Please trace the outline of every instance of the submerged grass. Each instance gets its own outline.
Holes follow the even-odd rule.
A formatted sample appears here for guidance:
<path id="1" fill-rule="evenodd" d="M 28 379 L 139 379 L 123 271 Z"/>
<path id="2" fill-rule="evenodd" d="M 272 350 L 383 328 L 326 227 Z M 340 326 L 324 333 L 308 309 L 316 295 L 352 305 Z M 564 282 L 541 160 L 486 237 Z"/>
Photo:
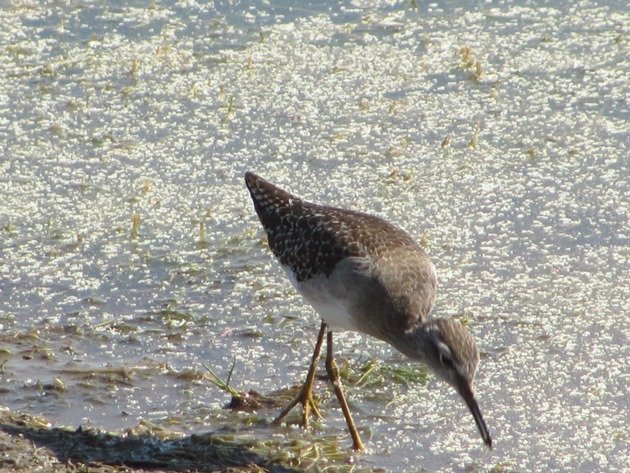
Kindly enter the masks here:
<path id="1" fill-rule="evenodd" d="M 230 381 L 234 371 L 235 361 L 234 361 L 225 380 L 221 379 L 210 367 L 204 364 L 205 369 L 207 370 L 210 376 L 210 381 L 217 387 L 231 396 L 231 400 L 224 408 L 236 411 L 253 412 L 259 409 L 275 407 L 279 405 L 276 399 L 272 397 L 265 396 L 253 390 L 245 391 L 238 390 L 230 386 Z M 262 419 L 253 419 L 249 418 L 248 425 L 263 423 Z"/>
<path id="2" fill-rule="evenodd" d="M 394 383 L 407 386 L 419 383 L 424 385 L 428 381 L 429 375 L 428 371 L 424 368 L 420 366 L 408 367 L 389 364 L 383 364 L 380 360 L 373 358 L 363 365 L 359 370 L 362 374 L 354 381 L 354 385 L 358 387 L 380 387 Z"/>
<path id="3" fill-rule="evenodd" d="M 235 364 L 234 360 L 227 377 L 226 380 L 221 379 L 209 366 L 205 364 L 203 365 L 210 375 L 210 381 L 216 386 L 223 391 L 229 394 L 233 397 L 238 397 L 241 393 L 229 385 L 234 370 Z"/>
<path id="4" fill-rule="evenodd" d="M 298 471 L 281 463 L 267 455 L 272 452 L 259 447 L 255 450 L 249 442 L 242 443 L 212 434 L 186 436 L 144 421 L 134 428 L 121 433 L 111 433 L 88 428 L 53 428 L 45 418 L 5 410 L 0 410 L 0 440 L 3 446 L 3 456 L 0 462 L 0 468 L 18 472 L 39 471 L 91 472 L 100 473 L 119 471 L 134 471 L 139 472 L 160 470 L 209 472 L 214 471 L 264 471 L 282 473 Z"/>
<path id="5" fill-rule="evenodd" d="M 339 446 L 339 439 L 333 435 L 318 438 L 288 439 L 284 436 L 275 436 L 271 439 L 258 440 L 251 429 L 238 431 L 227 434 L 211 433 L 186 435 L 169 428 L 168 424 L 161 425 L 144 420 L 134 427 L 119 433 L 107 432 L 90 428 L 53 428 L 48 419 L 0 408 L 0 441 L 3 446 L 3 455 L 0 461 L 0 470 L 20 472 L 39 471 L 51 471 L 107 473 L 117 471 L 143 472 L 147 471 L 248 472 L 262 471 L 279 473 L 332 471 L 342 473 L 375 471 L 355 466 L 355 452 Z"/>

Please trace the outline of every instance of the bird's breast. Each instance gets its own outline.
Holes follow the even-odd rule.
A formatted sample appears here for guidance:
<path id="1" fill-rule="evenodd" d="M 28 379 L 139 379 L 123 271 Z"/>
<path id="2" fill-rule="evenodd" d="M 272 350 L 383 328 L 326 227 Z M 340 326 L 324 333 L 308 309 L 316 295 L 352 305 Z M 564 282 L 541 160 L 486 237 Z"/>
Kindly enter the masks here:
<path id="1" fill-rule="evenodd" d="M 355 284 L 354 279 L 346 270 L 347 264 L 342 261 L 335 268 L 329 276 L 319 273 L 305 280 L 298 280 L 294 271 L 288 266 L 282 265 L 288 278 L 299 293 L 306 299 L 321 318 L 331 327 L 354 331 L 363 331 L 353 310 L 356 299 L 361 297 L 359 285 Z"/>

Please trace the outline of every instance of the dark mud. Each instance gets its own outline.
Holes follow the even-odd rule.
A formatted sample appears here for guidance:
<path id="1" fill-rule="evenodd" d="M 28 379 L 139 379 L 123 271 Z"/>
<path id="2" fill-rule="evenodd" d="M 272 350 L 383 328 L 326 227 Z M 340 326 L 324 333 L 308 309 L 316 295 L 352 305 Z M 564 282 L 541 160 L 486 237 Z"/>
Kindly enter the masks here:
<path id="1" fill-rule="evenodd" d="M 250 445 L 227 440 L 219 435 L 207 434 L 160 438 L 147 432 L 141 433 L 127 432 L 116 434 L 90 429 L 53 428 L 42 418 L 6 411 L 0 413 L 0 471 L 12 471 L 21 472 L 44 471 L 90 472 L 99 473 L 125 471 L 141 472 L 158 470 L 180 472 L 194 471 L 199 472 L 260 472 L 289 473 L 303 470 L 280 465 L 277 461 L 253 452 Z"/>

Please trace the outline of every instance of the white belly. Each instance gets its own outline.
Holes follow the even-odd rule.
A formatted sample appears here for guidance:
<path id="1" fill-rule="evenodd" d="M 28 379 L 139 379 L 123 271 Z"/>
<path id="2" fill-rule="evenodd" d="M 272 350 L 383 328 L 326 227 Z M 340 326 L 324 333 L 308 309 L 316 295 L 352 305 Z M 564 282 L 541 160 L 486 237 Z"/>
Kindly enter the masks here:
<path id="1" fill-rule="evenodd" d="M 283 266 L 288 277 L 292 284 L 301 295 L 308 301 L 325 323 L 334 328 L 337 328 L 354 331 L 360 331 L 354 319 L 349 312 L 349 306 L 351 298 L 349 299 L 346 285 L 340 284 L 334 277 L 330 278 L 320 275 L 302 282 L 297 281 L 293 272 L 289 267 Z"/>

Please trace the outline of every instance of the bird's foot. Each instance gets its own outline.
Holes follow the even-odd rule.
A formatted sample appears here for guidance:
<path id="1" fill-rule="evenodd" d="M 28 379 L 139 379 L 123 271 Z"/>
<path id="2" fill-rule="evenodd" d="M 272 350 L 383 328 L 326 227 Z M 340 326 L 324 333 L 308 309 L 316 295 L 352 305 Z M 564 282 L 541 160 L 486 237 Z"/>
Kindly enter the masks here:
<path id="1" fill-rule="evenodd" d="M 303 408 L 302 417 L 300 424 L 300 427 L 307 428 L 309 424 L 309 420 L 312 410 L 312 415 L 317 419 L 321 418 L 322 416 L 316 403 L 311 389 L 307 389 L 305 386 L 291 403 L 287 405 L 283 411 L 273 420 L 272 425 L 276 426 L 281 424 L 286 415 L 298 404 L 302 404 Z"/>

